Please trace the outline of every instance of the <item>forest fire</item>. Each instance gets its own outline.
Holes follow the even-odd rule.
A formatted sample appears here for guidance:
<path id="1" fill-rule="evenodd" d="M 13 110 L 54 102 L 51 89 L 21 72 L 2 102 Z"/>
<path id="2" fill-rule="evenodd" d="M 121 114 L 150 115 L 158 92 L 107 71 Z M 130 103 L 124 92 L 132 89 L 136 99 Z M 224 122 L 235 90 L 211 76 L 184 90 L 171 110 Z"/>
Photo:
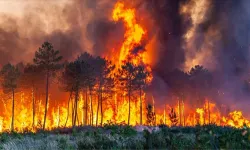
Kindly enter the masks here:
<path id="1" fill-rule="evenodd" d="M 238 128 L 245 126 L 250 126 L 250 121 L 244 117 L 242 111 L 237 111 L 225 112 L 213 99 L 200 100 L 203 102 L 202 107 L 192 105 L 188 103 L 189 101 L 182 97 L 184 92 L 177 96 L 179 98 L 174 100 L 175 105 L 167 105 L 167 99 L 163 109 L 156 108 L 154 97 L 150 97 L 146 90 L 153 80 L 153 73 L 151 65 L 146 61 L 147 50 L 144 41 L 148 35 L 148 30 L 137 21 L 135 8 L 126 8 L 126 4 L 118 1 L 115 5 L 111 15 L 114 23 L 122 21 L 125 27 L 124 39 L 120 49 L 115 52 L 118 55 L 108 54 L 103 54 L 108 58 L 112 56 L 110 60 L 98 57 L 94 57 L 85 53 L 79 57 L 77 61 L 63 64 L 63 68 L 59 69 L 49 67 L 44 69 L 47 82 L 52 80 L 57 77 L 60 85 L 65 93 L 61 96 L 54 98 L 52 94 L 58 83 L 51 83 L 50 86 L 53 90 L 47 93 L 44 91 L 45 83 L 38 83 L 36 78 L 30 85 L 29 88 L 14 85 L 10 88 L 11 94 L 7 94 L 3 89 L 1 103 L 3 109 L 0 114 L 0 132 L 12 130 L 12 126 L 17 132 L 31 131 L 35 132 L 39 129 L 45 128 L 49 130 L 60 127 L 68 127 L 85 125 L 100 126 L 110 123 L 118 124 L 141 125 L 151 125 L 151 126 L 164 124 L 170 126 L 190 126 L 210 124 L 215 124 L 221 126 L 230 126 Z M 195 25 L 185 36 L 185 41 L 193 41 L 194 32 L 199 25 Z M 189 63 L 185 66 L 190 68 L 193 59 L 188 56 Z M 186 46 L 189 50 L 193 48 L 193 43 L 189 42 Z M 25 67 L 20 67 L 23 74 L 25 74 Z M 24 75 L 26 79 L 34 76 L 28 73 L 28 77 Z M 194 17 L 192 22 L 199 23 Z M 36 60 L 35 62 L 37 66 L 41 64 Z M 100 72 L 90 72 L 96 69 Z M 185 8 L 184 14 L 189 13 Z M 39 49 L 46 49 L 46 45 Z M 93 61 L 93 68 L 89 67 Z M 46 107 L 44 99 L 48 102 Z M 6 73 L 2 78 L 7 78 Z M 17 83 L 23 84 L 23 82 L 16 81 Z M 38 79 L 43 80 L 45 76 Z M 85 67 L 83 72 L 81 67 Z M 45 114 L 48 109 L 47 117 Z M 37 57 L 38 60 L 43 57 Z M 90 64 L 85 66 L 86 62 Z M 37 51 L 36 56 L 39 56 Z M 18 74 L 17 76 L 23 76 Z M 38 84 L 38 86 L 33 85 Z"/>

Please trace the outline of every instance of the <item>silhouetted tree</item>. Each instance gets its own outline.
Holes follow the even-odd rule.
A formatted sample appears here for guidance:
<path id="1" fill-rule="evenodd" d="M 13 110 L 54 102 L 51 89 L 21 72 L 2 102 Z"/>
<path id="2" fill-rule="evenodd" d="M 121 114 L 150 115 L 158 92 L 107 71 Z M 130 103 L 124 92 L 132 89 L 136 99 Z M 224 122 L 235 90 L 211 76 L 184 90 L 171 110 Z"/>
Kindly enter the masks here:
<path id="1" fill-rule="evenodd" d="M 88 115 L 87 117 L 88 111 L 88 90 L 92 90 L 92 89 L 94 85 L 95 79 L 93 75 L 93 68 L 89 63 L 85 61 L 81 61 L 81 67 L 80 65 L 81 73 L 81 86 L 83 90 L 83 94 L 85 91 L 85 104 L 83 109 L 85 110 L 85 116 L 83 116 L 84 121 L 84 125 L 87 125 L 87 121 Z"/>
<path id="2" fill-rule="evenodd" d="M 35 64 L 36 65 L 45 72 L 46 78 L 46 95 L 45 110 L 44 117 L 43 130 L 45 129 L 46 125 L 47 110 L 48 102 L 49 88 L 50 78 L 53 74 L 55 71 L 59 69 L 61 65 L 58 63 L 61 61 L 62 57 L 60 55 L 58 50 L 54 50 L 54 49 L 51 43 L 47 42 L 43 42 L 41 49 L 39 46 L 39 50 L 35 52 L 35 57 L 33 60 Z"/>
<path id="3" fill-rule="evenodd" d="M 93 111 L 92 92 L 95 85 L 96 80 L 96 76 L 95 69 L 94 67 L 96 63 L 96 59 L 91 55 L 89 53 L 85 52 L 79 56 L 77 60 L 82 62 L 81 65 L 81 86 L 83 90 L 83 93 L 85 93 L 85 108 L 84 106 L 85 112 L 85 116 L 83 117 L 84 119 L 84 124 L 87 125 L 88 113 L 88 97 L 90 98 L 90 102 L 91 116 L 91 124 L 93 124 Z M 89 93 L 89 97 L 88 95 Z"/>
<path id="4" fill-rule="evenodd" d="M 171 108 L 171 112 L 170 112 L 169 116 L 172 126 L 176 126 L 178 123 L 178 118 L 176 114 L 176 113 L 173 108 Z"/>
<path id="5" fill-rule="evenodd" d="M 147 109 L 147 124 L 150 125 L 155 125 L 156 123 L 156 119 L 155 112 L 153 110 L 153 106 L 150 104 L 148 104 Z"/>
<path id="6" fill-rule="evenodd" d="M 5 94 L 6 93 L 12 93 L 12 116 L 11 127 L 11 131 L 14 131 L 14 114 L 15 98 L 15 91 L 17 87 L 17 83 L 20 76 L 20 73 L 17 67 L 10 64 L 5 64 L 7 65 L 4 65 L 1 71 L 1 75 L 3 80 L 2 83 L 3 89 Z"/>
<path id="7" fill-rule="evenodd" d="M 31 89 L 32 97 L 32 106 L 33 112 L 32 127 L 34 127 L 35 123 L 35 99 L 36 91 L 37 91 L 39 86 L 43 85 L 43 78 L 44 80 L 43 74 L 37 66 L 31 64 L 27 64 L 23 69 L 23 72 L 20 79 L 20 86 L 25 89 Z"/>
<path id="8" fill-rule="evenodd" d="M 77 112 L 78 104 L 79 94 L 81 83 L 81 62 L 79 61 L 75 61 L 67 64 L 66 65 L 63 72 L 62 73 L 62 78 L 61 82 L 65 91 L 70 92 L 70 96 L 68 104 L 68 107 L 69 105 L 72 93 L 74 92 L 74 94 L 75 100 L 73 104 L 72 102 L 72 126 L 75 127 L 77 118 Z M 68 116 L 69 114 L 69 107 L 68 108 Z M 66 122 L 67 124 L 67 119 Z M 67 118 L 68 120 L 68 117 Z"/>
<path id="9" fill-rule="evenodd" d="M 212 76 L 210 72 L 202 66 L 197 65 L 191 69 L 189 73 L 190 77 L 190 81 L 192 82 L 193 89 L 194 89 L 198 97 L 198 102 L 202 102 L 203 103 L 205 98 L 209 97 L 210 94 L 212 89 L 212 85 L 213 81 L 212 80 Z M 208 99 L 208 111 L 207 109 L 208 117 L 208 123 L 210 123 L 210 103 Z"/>
<path id="10" fill-rule="evenodd" d="M 185 122 L 184 117 L 181 112 L 182 112 L 181 102 L 182 103 L 183 103 L 185 96 L 186 98 L 189 93 L 190 95 L 190 90 L 191 84 L 189 83 L 191 83 L 189 79 L 189 74 L 186 73 L 178 69 L 173 70 L 175 71 L 170 72 L 167 76 L 167 82 L 170 87 L 174 93 L 178 96 L 179 113 L 179 124 L 181 125 Z"/>
<path id="11" fill-rule="evenodd" d="M 139 66 L 137 67 L 136 68 L 136 73 L 135 80 L 135 84 L 139 91 L 140 101 L 140 125 L 142 125 L 142 93 L 144 89 L 145 89 L 148 84 L 147 80 L 150 74 L 148 73 L 150 72 L 147 72 L 144 66 Z"/>
<path id="12" fill-rule="evenodd" d="M 111 74 L 115 68 L 115 67 L 111 62 L 106 59 L 99 57 L 97 57 L 96 60 L 96 62 L 94 66 L 95 70 L 96 79 L 97 89 L 96 88 L 98 95 L 98 101 L 97 108 L 96 125 L 98 125 L 98 113 L 100 108 L 101 116 L 101 126 L 103 122 L 103 103 L 104 95 L 109 97 L 112 92 L 112 90 L 114 86 L 114 79 Z"/>
<path id="13" fill-rule="evenodd" d="M 118 70 L 119 74 L 118 73 L 118 78 L 121 84 L 121 88 L 127 93 L 128 97 L 129 104 L 128 121 L 128 125 L 130 125 L 130 119 L 131 97 L 133 90 L 136 89 L 136 83 L 135 85 L 136 81 L 135 83 L 136 75 L 136 66 L 129 62 L 126 63 L 120 67 L 122 68 Z"/>

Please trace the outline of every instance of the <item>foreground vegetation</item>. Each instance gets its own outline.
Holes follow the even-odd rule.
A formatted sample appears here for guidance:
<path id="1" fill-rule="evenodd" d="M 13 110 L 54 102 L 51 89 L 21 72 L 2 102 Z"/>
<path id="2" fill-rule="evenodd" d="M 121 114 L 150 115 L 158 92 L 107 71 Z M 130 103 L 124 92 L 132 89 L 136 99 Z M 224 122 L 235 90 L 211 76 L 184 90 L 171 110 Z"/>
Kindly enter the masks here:
<path id="1" fill-rule="evenodd" d="M 174 127 L 170 128 L 165 126 L 153 127 L 136 127 L 113 125 L 106 125 L 103 127 L 79 127 L 72 129 L 68 128 L 60 129 L 55 129 L 51 131 L 32 133 L 2 133 L 0 136 L 0 149 L 6 149 L 23 150 L 34 149 L 51 150 L 49 149 L 57 150 L 64 149 L 69 150 L 80 149 L 250 149 L 250 128 L 245 128 L 239 129 L 228 127 L 220 127 L 213 125 L 190 127 Z"/>

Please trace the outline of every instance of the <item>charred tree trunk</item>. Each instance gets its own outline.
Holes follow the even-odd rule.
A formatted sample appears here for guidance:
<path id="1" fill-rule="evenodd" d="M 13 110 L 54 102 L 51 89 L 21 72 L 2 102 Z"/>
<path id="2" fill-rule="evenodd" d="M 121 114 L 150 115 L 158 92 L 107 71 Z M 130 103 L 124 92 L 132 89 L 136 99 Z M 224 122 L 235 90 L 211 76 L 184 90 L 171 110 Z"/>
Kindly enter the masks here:
<path id="1" fill-rule="evenodd" d="M 43 130 L 45 130 L 46 126 L 46 121 L 47 113 L 48 99 L 49 84 L 49 73 L 47 70 L 46 79 L 46 95 L 45 110 L 44 117 Z"/>
<path id="2" fill-rule="evenodd" d="M 182 123 L 184 127 L 185 125 L 185 111 L 184 98 L 184 94 L 182 94 L 182 98 L 181 102 L 182 106 L 182 111 L 181 109 L 182 113 L 182 117 L 183 123 Z"/>
<path id="3" fill-rule="evenodd" d="M 100 95 L 98 93 L 98 100 L 97 98 L 98 103 L 97 101 L 97 106 L 96 119 L 96 126 L 98 126 L 98 117 L 99 109 L 100 99 Z"/>
<path id="4" fill-rule="evenodd" d="M 140 87 L 140 125 L 142 125 L 142 89 Z"/>
<path id="5" fill-rule="evenodd" d="M 78 115 L 77 114 L 77 110 L 78 106 L 77 108 L 78 104 L 78 99 L 79 93 L 78 88 L 75 92 L 75 100 L 74 113 L 73 126 L 74 128 L 76 124 L 76 120 L 78 119 L 77 117 Z"/>
<path id="6" fill-rule="evenodd" d="M 33 84 L 32 91 L 32 104 L 33 114 L 32 127 L 33 129 L 35 125 L 35 91 L 34 86 Z"/>
<path id="7" fill-rule="evenodd" d="M 100 104 L 101 108 L 100 106 L 101 110 L 101 127 L 103 123 L 103 101 L 102 92 L 102 88 L 101 90 L 100 100 Z"/>
<path id="8" fill-rule="evenodd" d="M 91 124 L 93 127 L 93 108 L 92 95 L 92 90 L 90 88 L 89 93 L 90 91 L 89 95 L 90 97 L 90 101 L 91 113 Z"/>
<path id="9" fill-rule="evenodd" d="M 88 92 L 86 88 L 85 97 L 85 114 L 84 125 L 87 125 L 88 121 L 87 123 L 88 119 Z"/>
<path id="10" fill-rule="evenodd" d="M 179 123 L 181 127 L 182 125 L 182 121 L 181 108 L 181 103 L 179 98 L 178 102 L 179 108 L 179 115 L 180 119 L 179 117 L 180 122 Z"/>
<path id="11" fill-rule="evenodd" d="M 208 123 L 210 124 L 211 123 L 210 120 L 210 103 L 208 99 Z"/>
<path id="12" fill-rule="evenodd" d="M 14 130 L 14 108 L 15 102 L 14 104 L 15 100 L 15 91 L 16 90 L 12 89 L 12 116 L 11 129 L 12 133 Z"/>
<path id="13" fill-rule="evenodd" d="M 59 128 L 60 122 L 60 108 L 58 104 L 57 103 L 58 107 L 58 123 L 57 128 Z"/>
<path id="14" fill-rule="evenodd" d="M 72 98 L 72 105 L 71 103 L 72 109 L 71 107 L 72 114 L 71 118 L 72 124 L 73 127 L 74 121 L 74 115 L 75 111 L 74 106 L 75 108 L 75 103 L 73 102 L 75 102 Z"/>
<path id="15" fill-rule="evenodd" d="M 72 91 L 70 91 L 70 94 L 68 102 L 67 113 L 66 121 L 64 127 L 66 127 L 68 121 L 69 115 L 70 104 L 72 93 Z M 73 109 L 72 110 L 73 112 Z"/>
<path id="16" fill-rule="evenodd" d="M 128 94 L 129 102 L 129 106 L 128 119 L 128 125 L 130 125 L 130 103 L 131 95 L 131 91 L 129 90 Z"/>

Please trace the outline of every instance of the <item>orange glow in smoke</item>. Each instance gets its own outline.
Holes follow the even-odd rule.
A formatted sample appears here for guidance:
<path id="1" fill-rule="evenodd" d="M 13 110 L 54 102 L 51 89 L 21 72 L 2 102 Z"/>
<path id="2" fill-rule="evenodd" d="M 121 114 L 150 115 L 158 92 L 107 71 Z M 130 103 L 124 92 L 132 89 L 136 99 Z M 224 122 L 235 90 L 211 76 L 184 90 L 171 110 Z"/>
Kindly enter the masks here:
<path id="1" fill-rule="evenodd" d="M 234 111 L 225 116 L 223 116 L 214 102 L 206 100 L 204 106 L 201 108 L 186 109 L 192 107 L 182 101 L 173 106 L 165 105 L 164 110 L 157 110 L 154 104 L 154 98 L 152 98 L 153 103 L 153 107 L 156 113 L 156 124 L 165 124 L 170 126 L 171 122 L 168 114 L 170 113 L 171 108 L 173 108 L 177 114 L 179 123 L 177 125 L 188 126 L 194 126 L 198 124 L 202 125 L 212 123 L 219 125 L 226 126 L 241 127 L 245 124 L 250 126 L 250 122 L 244 117 L 241 111 Z M 146 51 L 141 51 L 135 55 L 133 51 L 137 46 L 141 46 L 143 39 L 146 35 L 146 30 L 137 22 L 135 14 L 137 10 L 130 8 L 126 8 L 124 3 L 118 2 L 115 6 L 112 15 L 112 19 L 116 22 L 120 20 L 124 22 L 126 29 L 123 43 L 118 51 L 120 57 L 114 59 L 118 66 L 122 65 L 124 61 L 130 60 L 133 64 L 143 64 L 147 66 L 147 70 L 151 73 L 151 69 L 146 62 Z M 30 91 L 22 91 L 16 94 L 15 117 L 15 130 L 21 132 L 27 130 L 35 132 L 37 128 L 41 128 L 44 114 L 44 96 L 36 96 L 35 103 L 35 117 L 34 126 L 32 126 L 33 122 L 33 111 L 31 93 Z M 49 100 L 48 113 L 46 125 L 47 129 L 50 129 L 60 127 L 70 127 L 72 124 L 72 107 L 74 98 L 70 101 L 69 106 L 67 105 L 68 97 L 66 97 L 61 100 Z M 114 94 L 111 98 L 103 101 L 103 123 L 107 123 L 112 122 L 118 124 L 122 124 L 126 122 L 128 118 L 128 99 L 123 92 L 123 94 L 118 94 L 119 92 Z M 77 125 L 84 125 L 85 119 L 88 125 L 91 125 L 91 117 L 95 125 L 96 119 L 96 113 L 98 100 L 97 96 L 87 97 L 89 103 L 92 99 L 93 105 L 93 115 L 92 117 L 90 103 L 86 107 L 85 104 L 86 98 L 83 93 L 80 93 L 79 103 L 78 107 Z M 0 118 L 0 132 L 10 129 L 11 123 L 11 98 L 2 98 L 3 108 Z M 131 116 L 130 125 L 138 125 L 140 121 L 140 103 L 139 96 L 135 94 L 133 99 L 131 101 Z M 146 98 L 146 94 L 142 93 L 143 124 L 147 125 Z M 52 105 L 50 101 L 58 101 L 57 105 Z M 85 108 L 89 109 L 88 110 L 87 118 L 85 118 Z M 98 124 L 100 124 L 100 115 L 98 118 Z M 152 79 L 152 72 L 149 80 L 150 82 Z"/>

